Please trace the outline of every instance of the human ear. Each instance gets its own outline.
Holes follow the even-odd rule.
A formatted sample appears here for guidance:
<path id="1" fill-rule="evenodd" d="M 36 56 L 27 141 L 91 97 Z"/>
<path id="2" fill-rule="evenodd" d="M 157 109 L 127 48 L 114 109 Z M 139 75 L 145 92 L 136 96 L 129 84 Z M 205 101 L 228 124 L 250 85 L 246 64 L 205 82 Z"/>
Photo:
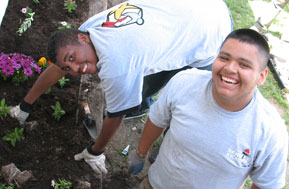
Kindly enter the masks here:
<path id="1" fill-rule="evenodd" d="M 257 84 L 258 86 L 263 85 L 267 77 L 268 73 L 268 68 L 265 68 L 264 70 L 259 73 L 259 77 L 257 81 Z"/>
<path id="2" fill-rule="evenodd" d="M 80 33 L 76 36 L 78 36 L 78 40 L 81 41 L 86 42 L 84 43 L 89 43 L 90 41 L 90 40 L 89 36 L 82 33 Z"/>

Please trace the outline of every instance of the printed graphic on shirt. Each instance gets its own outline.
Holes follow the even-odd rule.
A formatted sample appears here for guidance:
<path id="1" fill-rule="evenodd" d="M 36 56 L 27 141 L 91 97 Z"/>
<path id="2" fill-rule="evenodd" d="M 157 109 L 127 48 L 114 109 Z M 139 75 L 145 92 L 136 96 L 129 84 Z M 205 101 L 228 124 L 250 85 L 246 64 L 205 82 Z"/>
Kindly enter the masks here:
<path id="1" fill-rule="evenodd" d="M 143 17 L 143 13 L 142 9 L 138 7 L 133 5 L 129 5 L 128 3 L 122 5 L 116 10 L 111 11 L 107 16 L 107 20 L 102 25 L 102 27 L 115 27 L 115 28 L 124 26 L 132 24 L 136 24 L 141 25 L 144 23 Z"/>
<path id="2" fill-rule="evenodd" d="M 250 159 L 251 161 L 250 153 L 250 149 L 248 148 L 243 150 L 242 152 L 234 150 L 235 149 L 229 148 L 226 154 L 226 156 L 234 162 L 238 163 L 236 164 L 244 167 L 246 167 L 250 166 Z"/>

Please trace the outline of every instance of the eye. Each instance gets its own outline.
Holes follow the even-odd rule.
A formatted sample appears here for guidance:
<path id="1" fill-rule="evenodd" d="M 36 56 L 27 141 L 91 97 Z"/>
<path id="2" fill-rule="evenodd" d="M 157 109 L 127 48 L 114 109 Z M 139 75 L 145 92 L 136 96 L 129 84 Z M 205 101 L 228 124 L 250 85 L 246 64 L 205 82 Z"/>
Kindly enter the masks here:
<path id="1" fill-rule="evenodd" d="M 74 56 L 72 55 L 70 56 L 69 57 L 69 61 L 73 61 L 74 60 Z"/>
<path id="2" fill-rule="evenodd" d="M 225 61 L 229 60 L 229 59 L 223 56 L 219 56 L 219 58 L 221 61 Z"/>
<path id="3" fill-rule="evenodd" d="M 240 63 L 240 66 L 244 68 L 249 68 L 249 65 L 245 63 Z"/>
<path id="4" fill-rule="evenodd" d="M 70 67 L 68 66 L 64 67 L 61 67 L 61 70 L 66 71 L 70 71 Z"/>

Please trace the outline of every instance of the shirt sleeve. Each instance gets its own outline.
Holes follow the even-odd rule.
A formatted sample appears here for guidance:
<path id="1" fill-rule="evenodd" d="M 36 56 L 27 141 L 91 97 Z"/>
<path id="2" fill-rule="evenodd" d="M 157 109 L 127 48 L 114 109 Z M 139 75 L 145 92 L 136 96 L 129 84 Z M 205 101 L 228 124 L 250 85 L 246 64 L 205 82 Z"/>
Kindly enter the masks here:
<path id="1" fill-rule="evenodd" d="M 128 74 L 127 74 L 116 77 L 110 78 L 106 78 L 102 79 L 103 87 L 104 87 L 105 97 L 107 105 L 107 111 L 112 114 L 116 113 L 121 112 L 128 109 L 133 108 L 141 104 L 142 99 L 142 95 L 143 77 L 141 73 L 142 72 L 136 72 Z"/>
<path id="2" fill-rule="evenodd" d="M 260 188 L 280 189 L 285 186 L 285 180 L 287 163 L 288 147 L 288 133 L 284 124 L 283 125 L 284 131 L 282 130 L 279 135 L 279 136 L 275 138 L 271 144 L 267 146 L 264 146 L 265 151 L 270 150 L 270 153 L 267 155 L 261 153 L 257 155 L 256 162 L 257 166 L 254 167 L 250 175 L 251 178 L 254 184 Z"/>
<path id="3" fill-rule="evenodd" d="M 172 110 L 171 112 L 172 104 L 172 100 L 171 96 L 174 96 L 174 89 L 173 91 L 174 85 L 174 81 L 176 77 L 173 77 L 168 83 L 163 90 L 161 94 L 157 100 L 150 108 L 149 117 L 153 124 L 154 124 L 159 127 L 165 128 L 169 126 L 172 116 Z"/>

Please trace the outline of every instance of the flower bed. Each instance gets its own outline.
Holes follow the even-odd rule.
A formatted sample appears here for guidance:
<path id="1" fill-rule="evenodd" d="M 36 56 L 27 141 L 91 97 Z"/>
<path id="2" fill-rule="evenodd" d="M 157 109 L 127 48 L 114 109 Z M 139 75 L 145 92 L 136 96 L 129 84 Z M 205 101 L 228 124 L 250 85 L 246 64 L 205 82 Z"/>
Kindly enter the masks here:
<path id="1" fill-rule="evenodd" d="M 51 88 L 51 91 L 44 94 L 34 103 L 32 112 L 28 120 L 28 124 L 22 126 L 14 119 L 9 116 L 0 115 L 0 167 L 13 163 L 21 171 L 31 171 L 33 176 L 21 187 L 29 189 L 51 188 L 51 181 L 57 182 L 64 179 L 72 184 L 72 188 L 81 188 L 80 185 L 90 185 L 91 188 L 114 188 L 113 186 L 120 188 L 131 188 L 129 177 L 125 171 L 114 172 L 110 170 L 109 174 L 104 177 L 102 182 L 85 162 L 78 162 L 73 159 L 74 155 L 82 151 L 84 147 L 90 143 L 90 137 L 86 130 L 81 123 L 84 118 L 84 112 L 78 112 L 79 118 L 78 125 L 76 118 L 78 108 L 78 93 L 80 82 L 80 77 L 74 77 L 68 76 Z M 28 0 L 18 1 L 14 0 L 10 0 L 0 28 L 0 64 L 0 100 L 5 99 L 6 106 L 15 106 L 22 100 L 33 84 L 39 75 L 41 68 L 41 73 L 47 66 L 48 60 L 45 60 L 46 54 L 46 45 L 49 37 L 53 31 L 67 27 L 77 28 L 81 23 L 87 19 L 88 7 L 88 1 L 80 0 L 76 0 L 77 7 L 70 14 L 64 7 L 64 0 L 52 0 L 46 1 Z M 29 7 L 34 13 L 32 22 L 30 27 L 20 35 L 17 31 L 26 17 L 22 9 Z M 54 110 L 51 106 L 55 107 L 57 102 L 61 103 L 61 107 L 65 112 L 58 120 L 54 118 Z M 23 82 L 19 82 L 17 87 L 11 80 L 17 71 L 24 76 Z M 15 140 L 11 146 L 11 140 L 2 140 L 3 136 L 15 137 Z M 5 183 L 4 177 L 0 175 L 0 186 Z M 10 66 L 9 71 L 6 65 Z"/>

